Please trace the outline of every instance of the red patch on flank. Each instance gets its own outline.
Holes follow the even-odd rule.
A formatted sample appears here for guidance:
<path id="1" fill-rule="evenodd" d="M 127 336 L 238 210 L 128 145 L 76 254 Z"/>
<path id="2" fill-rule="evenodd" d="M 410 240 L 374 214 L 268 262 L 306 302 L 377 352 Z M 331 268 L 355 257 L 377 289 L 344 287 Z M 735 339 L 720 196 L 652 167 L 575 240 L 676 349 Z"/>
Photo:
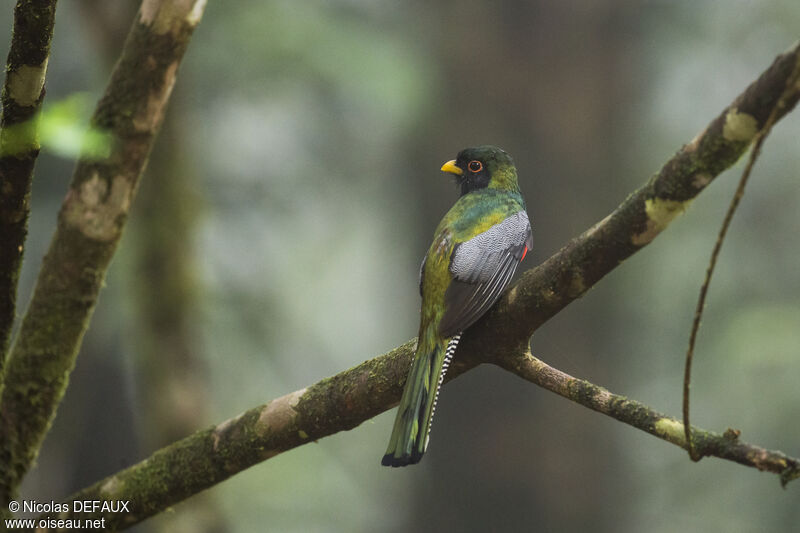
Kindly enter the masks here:
<path id="1" fill-rule="evenodd" d="M 527 253 L 528 249 L 527 244 L 524 249 L 523 254 L 520 260 L 520 261 L 524 260 L 525 257 Z"/>

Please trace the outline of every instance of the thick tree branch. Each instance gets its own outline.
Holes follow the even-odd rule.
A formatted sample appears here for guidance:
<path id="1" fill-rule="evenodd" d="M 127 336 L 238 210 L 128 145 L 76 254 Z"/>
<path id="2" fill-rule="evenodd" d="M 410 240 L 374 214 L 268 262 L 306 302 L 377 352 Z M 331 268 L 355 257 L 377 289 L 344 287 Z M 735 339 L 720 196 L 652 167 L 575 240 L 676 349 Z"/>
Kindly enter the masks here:
<path id="1" fill-rule="evenodd" d="M 194 29 L 202 16 L 205 0 L 144 0 L 139 11 L 105 93 L 91 120 L 91 128 L 108 132 L 112 141 L 111 155 L 105 160 L 82 158 L 77 164 L 70 187 L 60 211 L 57 228 L 40 271 L 34 293 L 8 360 L 5 385 L 0 404 L 0 509 L 4 509 L 33 461 L 65 390 L 84 333 L 91 317 L 107 268 L 119 241 L 138 181 L 158 130 L 176 77 L 176 72 Z"/>
<path id="2" fill-rule="evenodd" d="M 618 208 L 537 267 L 524 273 L 519 281 L 473 330 L 471 334 L 461 340 L 459 350 L 464 349 L 465 342 L 478 351 L 489 351 L 493 345 L 478 340 L 493 340 L 485 334 L 491 331 L 502 331 L 502 338 L 515 339 L 509 346 L 526 344 L 534 331 L 543 323 L 591 287 L 630 256 L 648 244 L 691 204 L 693 199 L 709 185 L 720 173 L 730 167 L 742 156 L 757 133 L 762 128 L 784 92 L 789 77 L 800 60 L 800 43 L 796 43 L 790 50 L 777 57 L 771 66 L 690 142 L 682 147 L 644 186 L 630 194 Z M 794 108 L 800 98 L 800 87 L 796 83 L 775 116 L 778 121 Z"/>
<path id="3" fill-rule="evenodd" d="M 245 412 L 216 426 L 200 431 L 157 452 L 147 459 L 70 496 L 65 502 L 84 500 L 128 500 L 132 502 L 128 513 L 80 513 L 80 519 L 103 519 L 110 529 L 124 529 L 224 480 L 245 469 L 288 450 L 344 430 L 348 430 L 394 406 L 400 398 L 414 348 L 414 341 L 410 341 L 388 353 L 312 385 Z M 523 378 L 584 406 L 628 424 L 685 449 L 686 445 L 682 422 L 661 414 L 638 402 L 611 393 L 603 388 L 570 376 L 525 353 L 509 353 L 498 359 L 492 358 L 493 363 Z M 702 455 L 719 457 L 780 475 L 783 484 L 800 476 L 800 460 L 740 441 L 736 431 L 728 430 L 723 435 L 693 427 L 692 434 L 697 449 Z M 476 365 L 476 360 L 458 362 L 447 375 L 447 382 Z M 66 519 L 74 515 L 60 512 L 57 518 Z M 53 513 L 42 517 L 56 518 Z"/>
<path id="4" fill-rule="evenodd" d="M 6 77 L 1 96 L 2 114 L 0 137 L 0 390 L 2 386 L 7 348 L 16 313 L 16 296 L 19 272 L 22 260 L 30 206 L 29 200 L 34 167 L 39 151 L 38 128 L 38 116 L 45 94 L 44 83 L 55 19 L 56 0 L 35 0 L 16 3 L 11 44 L 6 65 Z"/>
<path id="5" fill-rule="evenodd" d="M 771 67 L 690 143 L 682 148 L 646 185 L 628 197 L 614 212 L 534 269 L 527 271 L 488 314 L 463 336 L 457 357 L 447 376 L 447 381 L 483 362 L 494 363 L 563 396 L 684 447 L 683 425 L 678 421 L 558 371 L 533 358 L 528 351 L 528 341 L 535 329 L 587 290 L 621 262 L 653 240 L 713 179 L 741 156 L 778 101 L 790 73 L 800 58 L 800 44 L 777 58 Z M 255 464 L 300 445 L 353 427 L 393 406 L 399 401 L 414 350 L 414 341 L 410 341 L 388 353 L 308 387 L 248 411 L 217 426 L 196 433 L 159 451 L 144 461 L 92 485 L 66 499 L 132 500 L 132 513 L 84 515 L 80 518 L 104 518 L 112 527 L 123 528 L 140 521 Z M 741 442 L 732 431 L 723 436 L 693 428 L 700 452 L 781 474 L 784 483 L 799 476 L 798 460 Z M 800 87 L 796 87 L 793 96 L 779 112 L 779 119 L 797 103 Z"/>

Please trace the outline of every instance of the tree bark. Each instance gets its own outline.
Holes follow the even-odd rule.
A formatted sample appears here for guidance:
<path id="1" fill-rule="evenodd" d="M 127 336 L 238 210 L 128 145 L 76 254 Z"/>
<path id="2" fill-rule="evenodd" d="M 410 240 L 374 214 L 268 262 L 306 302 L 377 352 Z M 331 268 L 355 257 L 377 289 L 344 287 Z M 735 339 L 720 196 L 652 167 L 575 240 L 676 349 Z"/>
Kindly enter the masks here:
<path id="1" fill-rule="evenodd" d="M 787 81 L 800 66 L 800 43 L 781 56 L 702 132 L 675 154 L 645 185 L 630 195 L 618 208 L 537 267 L 527 271 L 490 312 L 463 335 L 456 358 L 448 373 L 446 382 L 481 363 L 492 363 L 571 400 L 685 448 L 683 424 L 644 405 L 558 371 L 529 355 L 529 338 L 538 327 L 584 293 L 620 263 L 655 239 L 719 173 L 732 165 L 743 154 L 782 97 L 786 105 L 777 110 L 778 119 L 793 109 L 800 97 L 800 86 L 787 86 Z M 147 459 L 70 496 L 67 500 L 131 500 L 130 513 L 82 513 L 81 518 L 104 518 L 111 528 L 126 528 L 253 465 L 298 446 L 355 426 L 395 405 L 400 398 L 416 343 L 413 339 L 383 355 L 303 389 L 254 408 L 216 426 L 198 432 L 159 451 Z M 696 428 L 691 429 L 699 452 L 779 474 L 783 484 L 800 476 L 800 460 L 743 442 L 734 429 L 722 435 Z"/>
<path id="2" fill-rule="evenodd" d="M 30 208 L 30 194 L 35 162 L 39 152 L 38 117 L 45 94 L 45 78 L 55 20 L 56 0 L 36 0 L 24 2 L 20 1 L 15 6 L 11 45 L 6 65 L 6 77 L 1 96 L 2 114 L 0 137 L 0 389 L 2 391 L 5 360 L 16 311 L 16 295 Z"/>
<path id="3" fill-rule="evenodd" d="M 111 155 L 103 160 L 84 158 L 79 160 L 59 215 L 57 228 L 39 273 L 33 296 L 10 354 L 0 406 L 0 507 L 6 512 L 8 501 L 15 495 L 22 478 L 32 465 L 66 388 L 83 336 L 92 315 L 108 266 L 120 240 L 139 177 L 145 165 L 176 78 L 177 69 L 205 7 L 205 0 L 144 0 L 141 6 L 106 91 L 91 119 L 91 128 L 107 132 L 111 138 Z"/>

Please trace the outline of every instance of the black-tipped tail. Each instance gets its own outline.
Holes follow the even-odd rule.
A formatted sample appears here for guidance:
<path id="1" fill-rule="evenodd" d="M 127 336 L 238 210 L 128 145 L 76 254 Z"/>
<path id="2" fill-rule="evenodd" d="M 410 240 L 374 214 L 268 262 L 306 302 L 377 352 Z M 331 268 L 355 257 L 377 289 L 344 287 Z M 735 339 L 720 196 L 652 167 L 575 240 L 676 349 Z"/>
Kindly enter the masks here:
<path id="1" fill-rule="evenodd" d="M 454 353 L 460 336 L 456 334 L 448 343 L 445 350 L 442 341 L 437 339 L 419 346 L 403 392 L 388 448 L 380 463 L 385 466 L 398 467 L 419 463 L 427 447 L 431 425 L 440 386 Z"/>
<path id="2" fill-rule="evenodd" d="M 384 466 L 399 467 L 406 466 L 418 463 L 421 459 L 423 455 L 422 453 L 417 453 L 413 452 L 410 454 L 395 455 L 391 453 L 388 453 L 383 456 L 381 463 Z"/>

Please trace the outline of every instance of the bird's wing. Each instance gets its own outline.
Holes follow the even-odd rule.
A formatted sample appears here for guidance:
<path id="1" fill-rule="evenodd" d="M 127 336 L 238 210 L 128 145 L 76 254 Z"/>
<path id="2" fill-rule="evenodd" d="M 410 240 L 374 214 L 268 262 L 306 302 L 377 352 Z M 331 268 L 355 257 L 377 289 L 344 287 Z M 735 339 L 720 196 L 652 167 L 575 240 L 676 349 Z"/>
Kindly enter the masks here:
<path id="1" fill-rule="evenodd" d="M 475 322 L 495 303 L 509 283 L 519 263 L 532 245 L 532 235 L 528 216 L 524 210 L 518 212 L 467 241 L 456 244 L 451 255 L 450 270 L 453 278 L 445 294 L 445 313 L 439 325 L 439 330 L 443 338 L 448 338 L 463 331 Z"/>

